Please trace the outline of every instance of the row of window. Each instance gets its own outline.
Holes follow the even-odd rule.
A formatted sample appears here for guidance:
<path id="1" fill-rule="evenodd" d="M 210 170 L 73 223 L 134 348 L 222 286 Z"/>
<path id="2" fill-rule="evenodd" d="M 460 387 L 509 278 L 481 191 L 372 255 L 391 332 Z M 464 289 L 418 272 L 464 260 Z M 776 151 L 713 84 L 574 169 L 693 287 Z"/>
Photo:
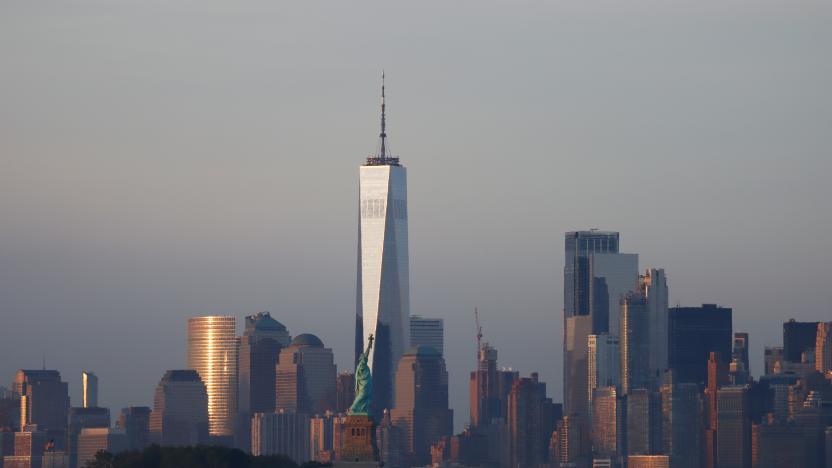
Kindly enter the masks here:
<path id="1" fill-rule="evenodd" d="M 361 201 L 361 218 L 381 218 L 385 216 L 385 199 L 368 199 Z M 405 200 L 394 199 L 392 203 L 393 218 L 398 219 L 407 219 L 407 206 Z"/>

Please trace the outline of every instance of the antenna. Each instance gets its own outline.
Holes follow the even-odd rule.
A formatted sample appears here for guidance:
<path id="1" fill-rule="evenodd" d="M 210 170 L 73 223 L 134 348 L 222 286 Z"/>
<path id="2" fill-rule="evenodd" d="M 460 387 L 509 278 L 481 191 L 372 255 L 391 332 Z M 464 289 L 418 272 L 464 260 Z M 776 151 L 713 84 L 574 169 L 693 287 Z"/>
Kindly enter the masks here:
<path id="1" fill-rule="evenodd" d="M 381 122 L 380 143 L 380 152 L 379 157 L 383 159 L 386 158 L 386 124 L 385 101 L 385 74 L 382 70 L 382 79 L 381 102 Z"/>

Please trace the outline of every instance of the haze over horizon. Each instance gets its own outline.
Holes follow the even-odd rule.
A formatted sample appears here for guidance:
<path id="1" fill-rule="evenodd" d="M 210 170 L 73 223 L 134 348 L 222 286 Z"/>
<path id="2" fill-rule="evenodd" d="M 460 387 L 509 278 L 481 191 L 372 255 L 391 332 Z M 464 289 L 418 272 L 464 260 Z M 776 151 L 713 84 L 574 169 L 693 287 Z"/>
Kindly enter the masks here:
<path id="1" fill-rule="evenodd" d="M 832 291 L 829 285 L 832 175 L 832 65 L 827 56 L 832 37 L 832 4 L 818 2 L 663 3 L 488 3 L 353 4 L 89 1 L 38 3 L 13 0 L 0 5 L 0 220 L 0 385 L 9 386 L 17 368 L 41 368 L 42 357 L 69 382 L 73 405 L 80 401 L 81 370 L 93 370 L 100 378 L 102 406 L 152 405 L 153 390 L 165 370 L 185 367 L 187 316 L 210 314 L 243 316 L 267 309 L 294 334 L 313 333 L 334 349 L 339 370 L 352 369 L 354 329 L 359 165 L 377 144 L 381 69 L 387 72 L 388 133 L 392 149 L 408 170 L 411 313 L 445 319 L 445 345 L 456 431 L 468 420 L 468 374 L 475 366 L 474 306 L 479 307 L 486 340 L 499 350 L 499 365 L 541 374 L 556 402 L 562 400 L 561 345 L 563 232 L 596 227 L 621 232 L 621 252 L 640 254 L 640 266 L 666 269 L 672 304 L 717 303 L 734 309 L 734 330 L 750 332 L 752 374 L 760 374 L 764 345 L 779 345 L 785 320 L 830 320 Z"/>

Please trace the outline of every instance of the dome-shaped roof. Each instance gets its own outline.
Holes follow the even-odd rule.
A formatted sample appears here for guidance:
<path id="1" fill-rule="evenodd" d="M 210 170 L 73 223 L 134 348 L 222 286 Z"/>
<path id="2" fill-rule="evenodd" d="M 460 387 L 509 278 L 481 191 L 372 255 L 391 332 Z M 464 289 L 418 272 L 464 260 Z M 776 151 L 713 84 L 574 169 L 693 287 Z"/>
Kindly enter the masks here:
<path id="1" fill-rule="evenodd" d="M 433 347 L 424 345 L 410 347 L 403 355 L 410 356 L 441 356 L 438 350 Z"/>
<path id="2" fill-rule="evenodd" d="M 291 345 L 303 346 L 307 346 L 324 347 L 323 342 L 316 336 L 312 334 L 308 334 L 304 333 L 297 336 L 292 340 Z"/>

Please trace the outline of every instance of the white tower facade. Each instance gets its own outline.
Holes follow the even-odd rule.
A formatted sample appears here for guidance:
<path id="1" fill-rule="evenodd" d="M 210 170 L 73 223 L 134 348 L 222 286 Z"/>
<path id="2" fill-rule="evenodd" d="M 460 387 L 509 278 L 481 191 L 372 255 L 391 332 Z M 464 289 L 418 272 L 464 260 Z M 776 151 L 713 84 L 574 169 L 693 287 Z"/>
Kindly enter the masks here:
<path id="1" fill-rule="evenodd" d="M 382 83 L 382 114 L 379 152 L 369 158 L 359 169 L 359 230 L 356 331 L 356 356 L 366 348 L 371 334 L 375 337 L 374 348 L 368 362 L 373 375 L 373 398 L 374 412 L 392 407 L 395 370 L 399 359 L 408 346 L 409 316 L 409 268 L 408 245 L 407 188 L 406 169 L 399 163 L 399 158 L 388 155 L 385 125 L 384 85 Z"/>

